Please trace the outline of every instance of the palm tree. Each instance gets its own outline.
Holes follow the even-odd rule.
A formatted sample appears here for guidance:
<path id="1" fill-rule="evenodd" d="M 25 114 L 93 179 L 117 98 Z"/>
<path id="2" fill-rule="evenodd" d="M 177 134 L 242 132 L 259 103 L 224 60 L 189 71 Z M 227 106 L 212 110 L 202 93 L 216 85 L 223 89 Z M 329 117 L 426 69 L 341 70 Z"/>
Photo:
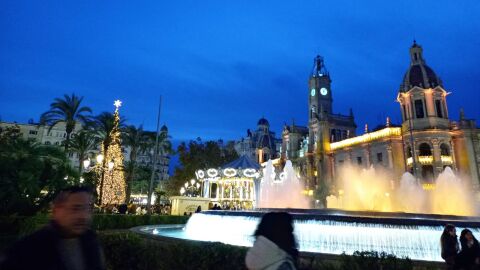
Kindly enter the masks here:
<path id="1" fill-rule="evenodd" d="M 63 149 L 52 146 L 42 145 L 32 140 L 26 140 L 22 138 L 11 138 L 7 141 L 0 144 L 0 214 L 5 215 L 16 213 L 22 215 L 30 215 L 46 207 L 56 194 L 60 190 L 66 186 L 74 183 L 71 180 L 76 178 L 76 172 L 70 167 L 70 163 Z"/>
<path id="2" fill-rule="evenodd" d="M 53 103 L 50 104 L 50 110 L 42 114 L 40 120 L 41 124 L 45 124 L 50 126 L 49 133 L 53 127 L 59 123 L 64 122 L 66 126 L 66 134 L 65 151 L 68 152 L 70 136 L 74 129 L 77 123 L 81 123 L 84 125 L 89 122 L 89 116 L 85 115 L 85 113 L 92 113 L 92 111 L 89 107 L 81 106 L 81 103 L 84 97 L 79 97 L 74 94 L 70 95 L 72 96 L 64 95 L 64 99 L 59 98 L 55 98 Z"/>
<path id="3" fill-rule="evenodd" d="M 112 113 L 108 112 L 102 112 L 102 113 L 94 117 L 94 121 L 92 122 L 91 123 L 91 128 L 95 130 L 98 137 L 102 142 L 104 149 L 105 152 L 110 144 L 109 137 L 109 136 L 114 127 L 114 116 Z M 120 121 L 119 126 L 120 128 L 124 127 L 125 119 L 121 118 Z"/>
<path id="4" fill-rule="evenodd" d="M 88 157 L 88 154 L 92 151 L 96 150 L 98 148 L 99 140 L 92 130 L 84 129 L 79 132 L 73 137 L 71 138 L 69 148 L 72 151 L 78 153 L 79 165 L 79 176 L 82 172 L 82 167 L 84 159 Z"/>
<path id="5" fill-rule="evenodd" d="M 126 178 L 126 184 L 127 182 L 126 191 L 126 203 L 129 203 L 130 197 L 134 176 L 135 178 L 135 171 L 137 167 L 137 157 L 140 152 L 145 152 L 148 146 L 148 139 L 143 130 L 142 124 L 138 128 L 132 125 L 130 125 L 123 129 L 122 138 L 122 142 L 125 146 L 129 146 L 130 148 L 129 162 L 126 162 L 125 166 Z"/>

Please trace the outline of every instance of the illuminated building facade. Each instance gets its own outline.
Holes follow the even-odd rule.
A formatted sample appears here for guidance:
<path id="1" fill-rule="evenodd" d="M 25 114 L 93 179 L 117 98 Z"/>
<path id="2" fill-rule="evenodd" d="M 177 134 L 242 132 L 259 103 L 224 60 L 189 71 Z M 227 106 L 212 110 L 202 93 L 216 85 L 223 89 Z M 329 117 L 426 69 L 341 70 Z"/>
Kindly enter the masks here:
<path id="1" fill-rule="evenodd" d="M 451 121 L 448 111 L 447 100 L 448 92 L 444 88 L 441 80 L 424 60 L 422 47 L 414 42 L 410 49 L 410 65 L 405 74 L 397 96 L 402 117 L 402 126 L 393 126 L 387 117 L 386 124 L 370 132 L 366 126 L 364 135 L 355 136 L 356 127 L 352 112 L 347 116 L 332 114 L 332 95 L 330 86 L 331 80 L 323 65 L 323 60 L 320 56 L 315 59 L 315 67 L 309 81 L 309 123 L 307 127 L 293 125 L 284 127 L 282 135 L 282 146 L 281 155 L 283 160 L 291 159 L 305 179 L 307 188 L 312 189 L 318 186 L 323 181 L 329 183 L 335 180 L 337 170 L 344 164 L 352 164 L 367 168 L 380 166 L 390 172 L 392 180 L 399 180 L 404 171 L 409 171 L 426 183 L 431 183 L 446 166 L 450 166 L 460 175 L 471 181 L 473 188 L 478 189 L 480 169 L 480 130 L 473 119 L 467 119 L 462 110 L 459 121 Z"/>

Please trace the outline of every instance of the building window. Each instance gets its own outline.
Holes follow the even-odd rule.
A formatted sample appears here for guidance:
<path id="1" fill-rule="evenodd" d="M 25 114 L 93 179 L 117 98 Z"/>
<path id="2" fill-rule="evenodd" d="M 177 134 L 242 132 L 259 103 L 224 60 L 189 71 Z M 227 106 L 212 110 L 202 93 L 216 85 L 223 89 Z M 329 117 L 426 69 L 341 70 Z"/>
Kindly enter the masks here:
<path id="1" fill-rule="evenodd" d="M 442 143 L 440 147 L 441 155 L 444 156 L 449 156 L 450 154 L 449 146 L 444 143 Z"/>
<path id="2" fill-rule="evenodd" d="M 415 100 L 415 103 L 414 101 L 415 106 L 416 118 L 424 118 L 424 109 L 422 100 Z"/>
<path id="3" fill-rule="evenodd" d="M 437 115 L 438 116 L 436 117 L 443 118 L 442 108 L 441 101 L 442 100 L 435 100 L 435 106 Z"/>
<path id="4" fill-rule="evenodd" d="M 377 161 L 378 163 L 382 163 L 383 159 L 383 154 L 381 153 L 377 153 Z"/>
<path id="5" fill-rule="evenodd" d="M 357 157 L 357 164 L 360 165 L 362 164 L 362 157 Z"/>
<path id="6" fill-rule="evenodd" d="M 419 145 L 419 155 L 422 156 L 431 156 L 432 154 L 431 150 L 430 145 L 426 143 L 423 143 Z"/>
<path id="7" fill-rule="evenodd" d="M 38 133 L 38 131 L 32 130 L 30 130 L 29 133 L 31 135 L 37 135 Z"/>

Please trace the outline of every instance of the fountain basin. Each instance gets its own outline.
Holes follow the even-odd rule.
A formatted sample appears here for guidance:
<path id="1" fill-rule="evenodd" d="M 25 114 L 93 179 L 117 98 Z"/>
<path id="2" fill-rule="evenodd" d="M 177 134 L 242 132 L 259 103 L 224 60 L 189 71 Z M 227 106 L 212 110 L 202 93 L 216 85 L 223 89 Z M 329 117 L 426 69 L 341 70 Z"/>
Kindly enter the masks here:
<path id="1" fill-rule="evenodd" d="M 294 216 L 294 231 L 300 251 L 306 252 L 330 254 L 351 254 L 355 251 L 373 251 L 384 252 L 401 257 L 408 257 L 413 260 L 434 261 L 441 261 L 439 240 L 445 224 L 450 223 L 456 225 L 458 233 L 463 228 L 470 228 L 476 237 L 480 238 L 480 219 L 476 217 L 448 216 L 441 215 L 373 212 L 330 210 L 287 209 Z M 141 233 L 182 239 L 202 241 L 215 241 L 238 246 L 252 246 L 254 239 L 253 234 L 262 215 L 267 211 L 288 211 L 284 209 L 264 209 L 260 211 L 206 211 L 193 215 L 186 225 L 162 225 L 138 227 L 134 230 Z"/>

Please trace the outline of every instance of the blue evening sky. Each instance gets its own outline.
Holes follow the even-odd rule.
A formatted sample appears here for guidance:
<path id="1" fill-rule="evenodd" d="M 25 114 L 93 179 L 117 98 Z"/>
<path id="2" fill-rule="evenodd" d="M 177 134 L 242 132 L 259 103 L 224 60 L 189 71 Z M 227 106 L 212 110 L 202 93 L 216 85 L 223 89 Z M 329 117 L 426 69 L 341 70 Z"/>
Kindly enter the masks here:
<path id="1" fill-rule="evenodd" d="M 163 95 L 161 122 L 167 124 L 174 140 L 203 139 L 238 139 L 246 134 L 246 129 L 255 127 L 259 118 L 265 116 L 278 136 L 285 122 L 305 125 L 307 121 L 308 80 L 316 54 L 322 55 L 333 80 L 334 112 L 347 114 L 352 107 L 360 132 L 366 122 L 372 127 L 384 122 L 387 115 L 397 124 L 400 119 L 399 105 L 394 100 L 409 62 L 408 50 L 414 38 L 422 45 L 427 63 L 443 80 L 445 88 L 452 93 L 447 99 L 451 118 L 457 119 L 462 106 L 467 116 L 480 121 L 480 1 L 178 1 L 37 1 L 3 0 L 0 4 L 0 116 L 2 121 L 26 122 L 31 118 L 38 120 L 40 114 L 48 109 L 52 99 L 73 92 L 84 97 L 84 104 L 93 108 L 95 114 L 105 111 L 113 111 L 113 101 L 120 98 L 124 103 L 120 113 L 131 124 L 144 124 L 146 129 L 154 130 L 159 96 Z"/>

